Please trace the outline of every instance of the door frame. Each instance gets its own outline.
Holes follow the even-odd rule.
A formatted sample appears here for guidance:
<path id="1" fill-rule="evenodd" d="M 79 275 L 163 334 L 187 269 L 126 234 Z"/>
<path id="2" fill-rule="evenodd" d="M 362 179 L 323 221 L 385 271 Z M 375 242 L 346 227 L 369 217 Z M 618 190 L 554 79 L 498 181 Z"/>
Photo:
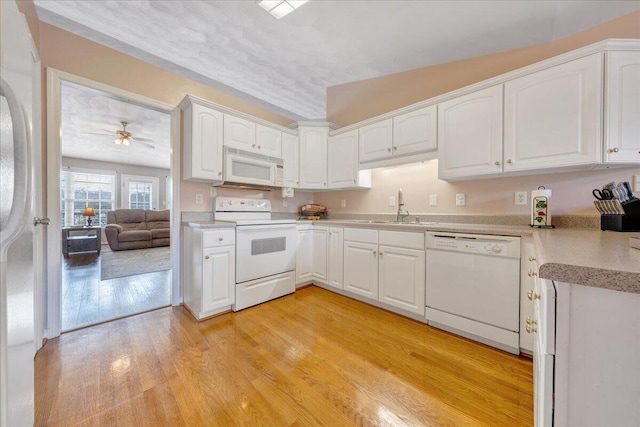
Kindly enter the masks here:
<path id="1" fill-rule="evenodd" d="M 159 210 L 159 191 L 160 181 L 158 177 L 126 174 L 121 174 L 120 177 L 121 181 L 120 198 L 120 205 L 122 209 L 127 209 L 129 205 L 129 190 L 126 184 L 132 180 L 138 182 L 148 182 L 152 184 L 152 191 L 151 210 Z"/>
<path id="2" fill-rule="evenodd" d="M 171 305 L 181 304 L 181 265 L 180 242 L 181 221 L 180 202 L 180 178 L 181 174 L 180 161 L 180 110 L 172 105 L 128 91 L 49 67 L 47 71 L 47 137 L 46 141 L 47 163 L 46 204 L 50 224 L 47 231 L 47 243 L 46 260 L 47 270 L 46 293 L 46 324 L 43 335 L 49 339 L 59 336 L 61 332 L 61 279 L 62 275 L 61 252 L 60 199 L 61 141 L 61 87 L 63 82 L 80 85 L 109 94 L 115 97 L 166 113 L 171 115 L 170 146 L 170 173 L 172 178 L 171 217 L 171 264 L 172 268 L 171 283 Z"/>

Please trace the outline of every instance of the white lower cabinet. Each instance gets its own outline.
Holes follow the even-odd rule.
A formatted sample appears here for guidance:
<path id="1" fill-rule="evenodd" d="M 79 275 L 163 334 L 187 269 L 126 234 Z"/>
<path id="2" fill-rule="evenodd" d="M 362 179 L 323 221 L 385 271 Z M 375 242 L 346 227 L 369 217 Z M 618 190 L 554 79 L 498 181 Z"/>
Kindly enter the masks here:
<path id="1" fill-rule="evenodd" d="M 184 242 L 184 303 L 192 314 L 199 320 L 230 309 L 235 302 L 235 229 L 198 229 L 190 227 L 184 227 Z"/>
<path id="2" fill-rule="evenodd" d="M 327 262 L 329 234 L 329 227 L 308 225 L 298 225 L 298 244 L 296 254 L 296 285 L 318 282 L 324 284 L 328 284 L 328 262 Z"/>
<path id="3" fill-rule="evenodd" d="M 425 265 L 424 234 L 420 233 L 380 230 L 344 228 L 344 290 L 376 300 L 380 302 L 406 311 L 424 316 L 425 310 Z"/>
<path id="4" fill-rule="evenodd" d="M 328 285 L 335 288 L 340 289 L 344 289 L 343 274 L 343 268 L 344 264 L 343 261 L 344 247 L 343 249 L 344 233 L 342 227 L 332 227 L 329 228 L 328 252 L 327 256 L 328 262 Z"/>

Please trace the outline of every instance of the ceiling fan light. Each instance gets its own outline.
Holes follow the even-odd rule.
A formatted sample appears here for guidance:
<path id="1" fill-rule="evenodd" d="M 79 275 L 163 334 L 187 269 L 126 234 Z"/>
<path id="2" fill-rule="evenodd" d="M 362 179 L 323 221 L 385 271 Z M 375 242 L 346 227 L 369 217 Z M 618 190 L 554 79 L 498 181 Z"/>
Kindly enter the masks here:
<path id="1" fill-rule="evenodd" d="M 131 141 L 129 138 L 122 138 L 122 144 L 126 146 L 129 146 Z"/>
<path id="2" fill-rule="evenodd" d="M 122 139 L 118 137 L 118 139 L 117 137 L 114 141 L 114 143 L 118 145 L 122 144 Z"/>

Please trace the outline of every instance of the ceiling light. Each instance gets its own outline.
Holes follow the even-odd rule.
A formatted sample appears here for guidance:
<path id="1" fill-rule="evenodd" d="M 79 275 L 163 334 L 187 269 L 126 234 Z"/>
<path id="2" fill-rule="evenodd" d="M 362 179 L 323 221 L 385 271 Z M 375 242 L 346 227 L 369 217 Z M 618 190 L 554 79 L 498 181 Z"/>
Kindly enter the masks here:
<path id="1" fill-rule="evenodd" d="M 301 6 L 309 0 L 262 0 L 258 2 L 261 7 L 267 11 L 273 16 L 278 19 L 280 19 Z"/>

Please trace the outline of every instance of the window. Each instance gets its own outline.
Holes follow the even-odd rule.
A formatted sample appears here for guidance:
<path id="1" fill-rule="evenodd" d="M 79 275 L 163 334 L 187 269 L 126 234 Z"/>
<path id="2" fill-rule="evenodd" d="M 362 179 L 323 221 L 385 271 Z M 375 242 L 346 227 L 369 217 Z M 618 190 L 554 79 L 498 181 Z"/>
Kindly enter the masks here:
<path id="1" fill-rule="evenodd" d="M 123 207 L 133 209 L 142 209 L 149 210 L 158 209 L 159 201 L 159 178 L 147 176 L 122 175 L 122 187 L 123 189 L 121 198 Z"/>
<path id="2" fill-rule="evenodd" d="M 93 224 L 102 226 L 106 226 L 106 213 L 110 210 L 114 210 L 115 173 L 96 173 L 70 169 L 61 171 L 61 175 L 60 192 L 62 226 L 86 225 L 86 218 L 83 214 L 86 207 L 92 207 L 96 215 L 93 220 Z"/>

